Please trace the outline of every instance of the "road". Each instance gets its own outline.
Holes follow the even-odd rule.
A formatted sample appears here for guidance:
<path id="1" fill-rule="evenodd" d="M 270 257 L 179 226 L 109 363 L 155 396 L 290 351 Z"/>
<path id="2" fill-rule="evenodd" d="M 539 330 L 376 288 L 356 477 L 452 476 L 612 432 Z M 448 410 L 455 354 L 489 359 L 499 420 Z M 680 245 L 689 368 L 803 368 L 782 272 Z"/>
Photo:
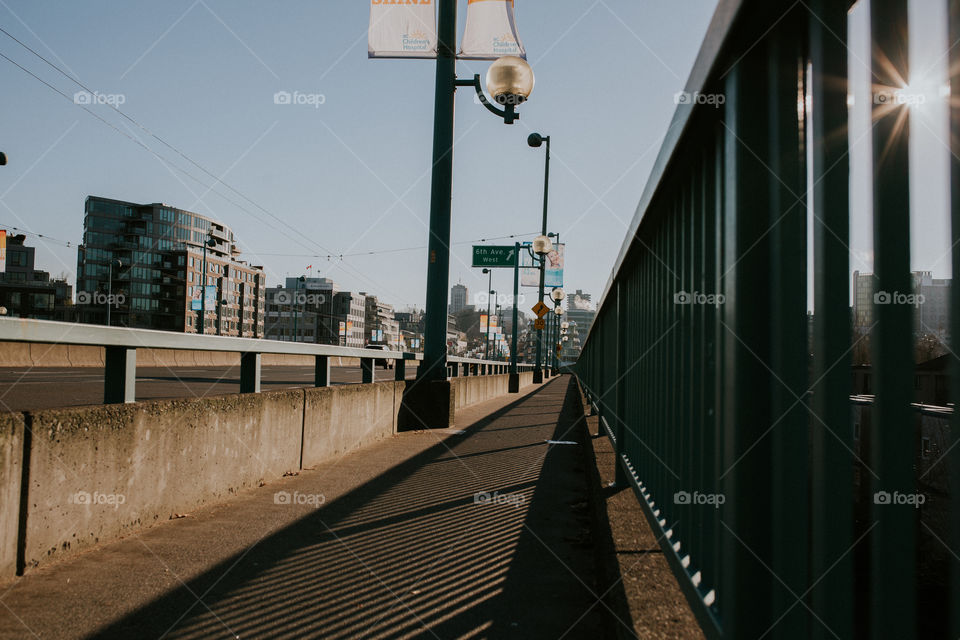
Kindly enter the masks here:
<path id="1" fill-rule="evenodd" d="M 103 370 L 98 368 L 22 367 L 8 368 L 0 368 L 0 411 L 19 411 L 103 404 Z M 136 400 L 150 400 L 168 398 L 197 397 L 238 393 L 240 384 L 240 367 L 198 367 L 137 367 Z M 269 390 L 313 386 L 314 368 L 307 366 L 263 366 L 261 376 L 261 390 Z M 332 384 L 353 384 L 362 382 L 360 367 L 331 367 Z M 375 380 L 382 381 L 393 380 L 394 371 L 376 367 Z M 407 363 L 407 378 L 415 376 L 416 367 Z"/>

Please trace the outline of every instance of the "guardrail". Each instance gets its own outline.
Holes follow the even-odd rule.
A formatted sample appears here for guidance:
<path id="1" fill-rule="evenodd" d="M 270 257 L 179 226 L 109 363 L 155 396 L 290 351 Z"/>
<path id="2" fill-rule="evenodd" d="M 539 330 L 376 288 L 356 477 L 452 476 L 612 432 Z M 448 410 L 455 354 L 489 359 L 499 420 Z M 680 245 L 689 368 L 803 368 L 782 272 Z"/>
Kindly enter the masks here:
<path id="1" fill-rule="evenodd" d="M 356 348 L 306 343 L 207 335 L 198 335 L 152 330 L 15 318 L 0 318 L 0 342 L 20 342 L 103 347 L 105 351 L 104 368 L 104 404 L 135 402 L 137 349 L 167 349 L 240 353 L 240 393 L 256 393 L 260 391 L 262 354 L 274 354 L 311 356 L 315 358 L 314 387 L 330 386 L 330 357 L 359 358 L 363 384 L 375 381 L 375 360 L 394 360 L 394 380 L 406 380 L 406 363 L 422 361 L 422 354 L 406 352 Z M 506 374 L 509 366 L 506 362 L 450 356 L 448 360 L 448 376 Z M 519 370 L 532 370 L 533 364 L 519 364 Z"/>
<path id="2" fill-rule="evenodd" d="M 960 637 L 960 607 L 927 606 L 918 617 L 918 512 L 914 505 L 870 503 L 867 521 L 854 518 L 854 467 L 862 468 L 871 493 L 915 495 L 913 408 L 912 309 L 906 305 L 877 305 L 871 348 L 876 366 L 872 442 L 868 461 L 855 457 L 851 422 L 848 85 L 847 14 L 851 1 L 721 0 L 630 227 L 575 370 L 619 456 L 617 484 L 633 486 L 706 636 L 713 638 L 915 638 L 934 616 L 944 637 Z M 874 265 L 880 292 L 911 290 L 907 107 L 889 102 L 908 74 L 906 2 L 871 2 L 874 216 Z M 953 246 L 952 336 L 960 334 L 960 84 L 954 76 L 951 83 Z M 952 550 L 952 591 L 943 602 L 960 603 L 960 449 L 955 415 L 951 442 L 940 463 L 952 472 L 952 531 L 942 542 Z M 950 2 L 951 43 L 960 37 L 960 3 Z M 960 398 L 960 369 L 953 362 L 952 397 Z M 950 69 L 960 69 L 960 50 L 950 49 Z M 812 296 L 815 318 L 809 335 L 807 297 Z M 813 262 L 808 275 L 807 246 L 812 244 Z"/>

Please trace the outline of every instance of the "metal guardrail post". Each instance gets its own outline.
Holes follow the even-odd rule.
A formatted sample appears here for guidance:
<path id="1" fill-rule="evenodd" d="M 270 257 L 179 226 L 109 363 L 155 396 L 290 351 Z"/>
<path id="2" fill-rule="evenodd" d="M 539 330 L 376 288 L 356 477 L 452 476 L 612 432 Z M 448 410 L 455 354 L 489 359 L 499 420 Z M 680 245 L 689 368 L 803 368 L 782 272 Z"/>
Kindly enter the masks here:
<path id="1" fill-rule="evenodd" d="M 960 283 L 960 160 L 960 85 L 953 71 L 950 80 L 950 111 L 949 115 L 951 148 L 953 156 L 951 162 L 951 215 L 952 283 Z M 950 548 L 960 551 L 960 471 L 960 411 L 954 411 L 951 426 L 952 441 L 947 462 L 950 466 L 950 486 L 954 487 L 951 508 L 951 533 Z M 949 42 L 953 43 L 960 39 L 960 0 L 949 0 Z M 960 336 L 960 286 L 954 285 L 951 289 L 951 309 L 950 320 L 953 336 Z M 955 406 L 960 398 L 960 360 L 954 359 L 952 364 L 950 394 Z M 960 562 L 953 563 L 951 590 L 946 601 L 957 603 L 960 599 Z M 952 606 L 952 632 L 950 637 L 960 638 L 960 606 Z M 950 47 L 948 69 L 955 70 L 960 69 L 960 47 Z"/>
<path id="2" fill-rule="evenodd" d="M 853 518 L 854 497 L 850 470 L 854 466 L 852 430 L 850 426 L 850 386 L 849 235 L 850 224 L 848 139 L 834 132 L 848 130 L 848 95 L 847 8 L 834 0 L 812 0 L 808 19 L 811 74 L 810 93 L 811 158 L 814 262 L 814 320 L 811 400 L 810 515 L 810 574 L 817 583 L 810 586 L 811 612 L 820 619 L 809 622 L 813 638 L 833 637 L 826 627 L 842 638 L 854 637 L 853 595 L 854 591 L 853 554 L 845 553 L 854 543 Z M 860 482 L 868 482 L 863 474 Z"/>
<path id="3" fill-rule="evenodd" d="M 893 296 L 913 291 L 910 260 L 909 113 L 908 106 L 883 104 L 910 78 L 908 59 L 908 23 L 907 0 L 872 1 L 870 9 L 873 59 L 873 151 L 874 267 L 877 291 Z M 908 495 L 916 494 L 913 451 L 917 448 L 915 429 L 907 427 L 913 418 L 909 404 L 912 400 L 914 368 L 912 348 L 912 306 L 895 304 L 874 304 L 876 326 L 871 344 L 876 395 L 870 465 L 873 480 L 871 492 Z M 874 638 L 910 638 L 916 630 L 916 566 L 915 557 L 917 509 L 909 504 L 877 503 L 873 505 L 871 520 L 877 524 L 871 532 L 871 625 Z M 880 91 L 886 91 L 885 101 L 879 100 Z"/>
<path id="4" fill-rule="evenodd" d="M 375 382 L 375 360 L 372 358 L 361 358 L 360 362 L 362 375 L 362 383 L 371 383 Z"/>
<path id="5" fill-rule="evenodd" d="M 131 403 L 135 401 L 136 365 L 136 349 L 122 346 L 109 346 L 105 348 L 104 404 Z"/>
<path id="6" fill-rule="evenodd" d="M 259 393 L 261 389 L 261 366 L 262 354 L 254 352 L 241 353 L 241 393 Z"/>
<path id="7" fill-rule="evenodd" d="M 314 387 L 325 387 L 330 385 L 330 369 L 329 356 L 315 356 L 315 378 Z"/>

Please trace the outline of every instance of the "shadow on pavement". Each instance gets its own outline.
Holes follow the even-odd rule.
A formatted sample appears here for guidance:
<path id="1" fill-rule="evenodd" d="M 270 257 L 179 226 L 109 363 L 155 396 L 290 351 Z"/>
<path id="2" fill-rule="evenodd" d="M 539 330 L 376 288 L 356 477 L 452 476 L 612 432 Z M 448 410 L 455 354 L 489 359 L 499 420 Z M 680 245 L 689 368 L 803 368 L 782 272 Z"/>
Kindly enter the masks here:
<path id="1" fill-rule="evenodd" d="M 601 637 L 609 615 L 597 601 L 584 463 L 580 446 L 547 446 L 546 439 L 584 440 L 587 432 L 570 407 L 576 389 L 568 379 L 550 383 L 466 428 L 466 433 L 441 442 L 214 567 L 173 591 L 94 634 L 98 638 L 324 637 L 337 638 L 591 638 Z"/>

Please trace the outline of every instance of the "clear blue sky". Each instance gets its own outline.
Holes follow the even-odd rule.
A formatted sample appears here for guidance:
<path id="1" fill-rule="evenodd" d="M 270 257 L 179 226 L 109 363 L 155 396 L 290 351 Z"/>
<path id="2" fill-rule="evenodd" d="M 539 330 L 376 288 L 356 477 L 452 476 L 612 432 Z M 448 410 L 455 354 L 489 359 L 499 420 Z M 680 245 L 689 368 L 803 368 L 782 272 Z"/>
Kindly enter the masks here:
<path id="1" fill-rule="evenodd" d="M 92 110 L 208 185 L 186 177 L 5 60 L 0 59 L 2 148 L 11 160 L 0 172 L 0 227 L 19 226 L 75 245 L 81 239 L 83 202 L 88 193 L 139 202 L 161 201 L 218 218 L 235 229 L 246 259 L 265 266 L 271 286 L 311 265 L 346 290 L 364 290 L 400 306 L 424 304 L 426 249 L 367 256 L 349 254 L 426 245 L 429 199 L 434 62 L 423 60 L 367 60 L 368 2 L 193 0 L 60 3 L 0 0 L 0 25 L 96 91 L 124 96 L 123 110 L 256 203 L 252 205 L 214 180 L 103 105 Z M 517 2 L 517 20 L 538 84 L 517 125 L 503 126 L 461 89 L 457 108 L 453 230 L 453 242 L 538 231 L 542 199 L 543 150 L 528 149 L 525 138 L 533 129 L 553 137 L 550 226 L 567 244 L 566 290 L 580 288 L 600 296 L 675 107 L 674 94 L 684 86 L 717 0 L 553 0 Z M 946 275 L 946 108 L 936 102 L 914 112 L 914 267 Z M 851 70 L 856 102 L 851 123 L 853 268 L 871 270 L 869 153 L 867 82 L 866 7 L 862 4 L 852 13 Z M 914 69 L 930 70 L 925 81 L 935 89 L 945 71 L 946 37 L 942 1 L 911 1 Z M 0 51 L 71 96 L 78 87 L 0 33 Z M 76 249 L 32 238 L 41 267 L 74 280 Z M 462 280 L 473 293 L 486 288 L 485 278 L 469 267 L 470 244 L 455 244 L 450 283 Z M 276 91 L 323 94 L 321 107 L 274 104 Z M 458 62 L 458 75 L 485 74 L 487 62 Z M 493 287 L 508 290 L 512 274 L 498 270 Z M 299 254 L 348 254 L 343 260 Z M 460 0 L 461 30 L 467 4 Z M 293 232 L 258 207 L 295 228 Z"/>
<path id="2" fill-rule="evenodd" d="M 429 202 L 434 62 L 426 60 L 367 60 L 368 3 L 291 0 L 279 4 L 239 0 L 193 0 L 60 3 L 1 0 L 0 26 L 102 94 L 123 94 L 123 111 L 298 231 L 294 233 L 221 185 L 210 192 L 0 58 L 2 140 L 11 163 L 0 172 L 0 221 L 76 244 L 81 239 L 83 200 L 88 193 L 139 202 L 162 202 L 216 217 L 234 228 L 247 259 L 266 267 L 271 285 L 312 265 L 347 290 L 366 290 L 398 305 L 424 304 L 426 250 L 332 260 L 296 254 L 351 253 L 426 245 Z M 716 4 L 715 0 L 521 2 L 516 3 L 518 27 L 537 77 L 537 86 L 517 125 L 504 126 L 461 90 L 457 101 L 453 241 L 537 232 L 541 213 L 543 150 L 528 149 L 525 140 L 532 129 L 553 136 L 551 228 L 567 243 L 567 288 L 601 293 L 675 106 L 672 95 L 682 88 Z M 71 96 L 78 87 L 0 33 L 0 51 Z M 103 105 L 92 109 L 209 185 L 212 179 Z M 33 239 L 41 267 L 74 280 L 77 250 Z M 463 281 L 473 292 L 486 288 L 485 278 L 469 267 L 470 244 L 455 245 L 450 282 Z M 275 91 L 323 94 L 321 107 L 273 104 Z M 485 74 L 486 62 L 458 62 L 458 75 Z M 512 274 L 496 272 L 493 287 L 508 290 Z M 257 214 L 262 220 L 245 213 L 217 192 Z M 460 1 L 460 23 L 465 18 L 466 2 Z"/>

